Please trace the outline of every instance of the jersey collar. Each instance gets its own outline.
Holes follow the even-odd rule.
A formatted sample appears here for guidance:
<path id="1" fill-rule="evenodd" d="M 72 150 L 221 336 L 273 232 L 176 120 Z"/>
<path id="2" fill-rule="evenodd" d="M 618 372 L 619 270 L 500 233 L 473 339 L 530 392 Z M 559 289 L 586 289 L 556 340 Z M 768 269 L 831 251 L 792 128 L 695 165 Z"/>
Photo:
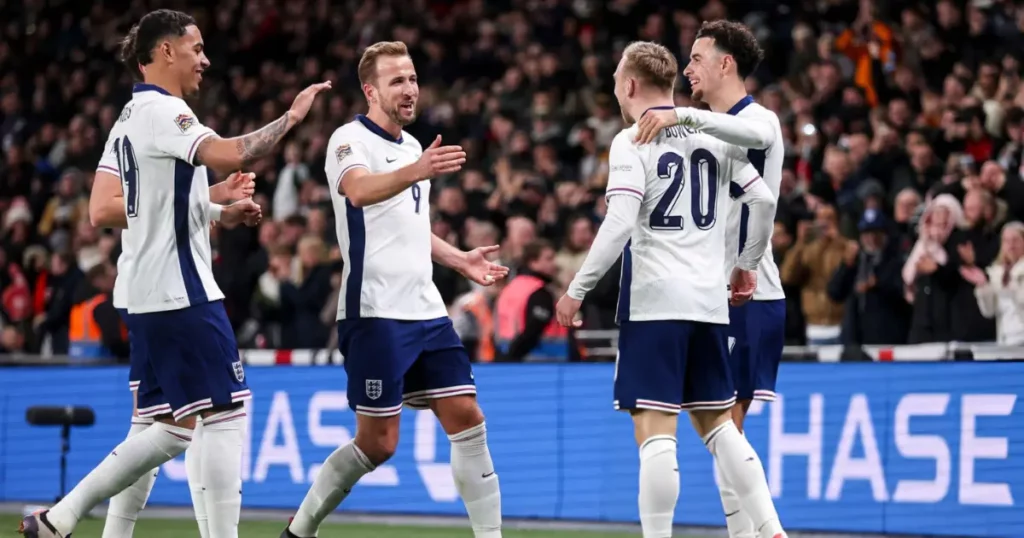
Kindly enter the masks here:
<path id="1" fill-rule="evenodd" d="M 153 91 L 159 93 L 170 96 L 170 93 L 164 89 L 158 86 L 153 84 L 141 83 L 136 83 L 133 88 L 133 93 L 137 93 L 149 91 Z"/>
<path id="2" fill-rule="evenodd" d="M 390 142 L 398 144 L 402 144 L 403 140 L 402 136 L 395 138 L 383 128 L 371 120 L 366 116 L 362 114 L 357 114 L 356 119 L 371 132 Z"/>
<path id="3" fill-rule="evenodd" d="M 749 105 L 754 102 L 753 96 L 747 95 L 727 111 L 727 114 L 732 115 L 736 115 L 745 108 Z"/>
<path id="4" fill-rule="evenodd" d="M 640 118 L 644 118 L 643 117 L 648 111 L 655 110 L 667 110 L 674 109 L 675 107 L 671 105 L 666 105 L 662 106 L 657 106 L 651 107 L 647 109 L 641 114 Z"/>

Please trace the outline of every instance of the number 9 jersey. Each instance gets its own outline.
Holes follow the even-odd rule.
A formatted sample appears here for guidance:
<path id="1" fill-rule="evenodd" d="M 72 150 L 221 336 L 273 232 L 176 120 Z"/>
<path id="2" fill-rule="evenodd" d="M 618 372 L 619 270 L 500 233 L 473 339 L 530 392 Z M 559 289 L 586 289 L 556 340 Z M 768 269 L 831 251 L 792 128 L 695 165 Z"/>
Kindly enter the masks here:
<path id="1" fill-rule="evenodd" d="M 755 168 L 747 163 L 741 149 L 684 126 L 666 128 L 648 145 L 633 144 L 636 126 L 619 132 L 611 145 L 609 160 L 609 175 L 606 196 L 625 195 L 641 199 L 639 218 L 623 254 L 617 321 L 682 320 L 719 324 L 729 324 L 728 293 L 725 264 L 733 258 L 726 255 L 727 218 L 733 203 L 729 198 L 742 198 L 748 191 L 770 196 Z"/>
<path id="2" fill-rule="evenodd" d="M 118 295 L 131 314 L 177 310 L 225 298 L 213 277 L 209 229 L 210 217 L 209 180 L 206 167 L 193 164 L 200 142 L 214 134 L 213 130 L 201 124 L 186 102 L 155 85 L 135 84 L 132 99 L 125 106 L 109 135 L 97 171 L 119 176 L 122 187 L 128 226 L 122 236 L 123 250 L 132 262 L 118 265 L 129 267 L 126 272 L 118 275 Z"/>

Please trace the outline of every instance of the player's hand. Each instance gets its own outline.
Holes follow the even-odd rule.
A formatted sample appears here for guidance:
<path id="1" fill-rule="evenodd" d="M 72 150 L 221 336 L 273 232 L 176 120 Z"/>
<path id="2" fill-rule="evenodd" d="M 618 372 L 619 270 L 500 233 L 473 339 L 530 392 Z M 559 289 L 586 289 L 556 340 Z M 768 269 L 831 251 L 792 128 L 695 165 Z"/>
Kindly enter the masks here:
<path id="1" fill-rule="evenodd" d="M 261 207 L 250 198 L 247 198 L 225 206 L 222 212 L 220 222 L 227 227 L 232 227 L 243 223 L 248 226 L 255 226 L 261 221 Z"/>
<path id="2" fill-rule="evenodd" d="M 654 140 L 664 128 L 674 126 L 680 123 L 674 108 L 665 110 L 648 110 L 637 122 L 637 133 L 634 139 L 634 143 L 639 144 L 647 144 Z"/>
<path id="3" fill-rule="evenodd" d="M 233 173 L 225 180 L 228 199 L 233 200 L 238 200 L 246 198 L 251 198 L 255 191 L 255 173 L 244 173 L 239 171 Z"/>
<path id="4" fill-rule="evenodd" d="M 578 328 L 582 326 L 582 320 L 577 318 L 582 302 L 582 301 L 572 298 L 567 295 L 563 295 L 556 304 L 556 318 L 560 325 L 564 327 L 571 327 Z"/>
<path id="5" fill-rule="evenodd" d="M 739 306 L 745 303 L 751 299 L 757 287 L 757 275 L 755 271 L 749 271 L 738 268 L 733 269 L 732 275 L 730 281 L 730 288 L 731 292 L 730 301 L 730 305 L 735 306 Z"/>
<path id="6" fill-rule="evenodd" d="M 499 250 L 500 246 L 487 246 L 475 249 L 466 253 L 464 265 L 458 269 L 462 275 L 476 283 L 485 286 L 492 286 L 497 280 L 505 278 L 510 271 L 507 267 L 488 261 L 486 256 Z"/>
<path id="7" fill-rule="evenodd" d="M 332 84 L 329 80 L 321 83 L 317 83 L 310 86 L 301 91 L 296 97 L 291 107 L 290 111 L 295 122 L 300 122 L 305 118 L 309 111 L 316 96 L 321 92 L 331 89 Z"/>
<path id="8" fill-rule="evenodd" d="M 461 146 L 441 146 L 441 135 L 437 135 L 434 141 L 423 153 L 415 164 L 417 180 L 429 179 L 444 174 L 458 172 L 466 161 L 467 154 Z"/>

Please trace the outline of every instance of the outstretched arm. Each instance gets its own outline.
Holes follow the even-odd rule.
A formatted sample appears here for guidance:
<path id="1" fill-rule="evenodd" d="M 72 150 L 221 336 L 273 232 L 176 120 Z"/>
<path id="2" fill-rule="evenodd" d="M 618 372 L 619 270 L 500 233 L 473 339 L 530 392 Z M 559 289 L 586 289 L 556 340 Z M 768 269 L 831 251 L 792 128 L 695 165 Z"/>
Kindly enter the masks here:
<path id="1" fill-rule="evenodd" d="M 775 140 L 775 128 L 769 121 L 760 118 L 742 117 L 692 108 L 680 107 L 675 109 L 678 123 L 687 126 L 692 127 L 727 143 L 745 148 L 760 149 L 768 148 Z"/>
<path id="2" fill-rule="evenodd" d="M 434 234 L 431 234 L 431 256 L 433 261 L 439 264 L 461 272 L 461 268 L 465 266 L 467 253 Z"/>
<path id="3" fill-rule="evenodd" d="M 431 247 L 432 261 L 455 270 L 467 278 L 480 285 L 488 286 L 500 279 L 506 277 L 509 271 L 507 267 L 487 261 L 487 256 L 499 250 L 497 245 L 477 248 L 469 252 L 465 252 L 458 248 L 448 243 L 432 233 L 431 238 Z"/>

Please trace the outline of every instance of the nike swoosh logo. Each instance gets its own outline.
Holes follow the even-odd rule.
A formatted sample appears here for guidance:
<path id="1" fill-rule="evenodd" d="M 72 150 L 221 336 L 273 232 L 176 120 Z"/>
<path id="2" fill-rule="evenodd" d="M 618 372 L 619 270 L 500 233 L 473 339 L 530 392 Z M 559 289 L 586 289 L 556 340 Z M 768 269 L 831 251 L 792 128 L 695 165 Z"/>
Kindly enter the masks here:
<path id="1" fill-rule="evenodd" d="M 487 473 L 482 475 L 482 478 L 487 478 L 490 476 L 494 475 L 496 473 L 493 471 L 489 473 Z"/>
<path id="2" fill-rule="evenodd" d="M 386 158 L 386 162 L 388 163 L 392 163 L 398 160 L 397 159 L 397 158 L 392 159 L 390 158 Z"/>
<path id="3" fill-rule="evenodd" d="M 740 511 L 741 510 L 736 510 L 736 511 L 729 513 L 726 514 L 725 517 L 731 517 L 739 513 Z"/>
<path id="4" fill-rule="evenodd" d="M 351 488 L 347 489 L 345 489 L 344 488 L 343 493 L 347 495 L 348 494 L 351 492 Z"/>

